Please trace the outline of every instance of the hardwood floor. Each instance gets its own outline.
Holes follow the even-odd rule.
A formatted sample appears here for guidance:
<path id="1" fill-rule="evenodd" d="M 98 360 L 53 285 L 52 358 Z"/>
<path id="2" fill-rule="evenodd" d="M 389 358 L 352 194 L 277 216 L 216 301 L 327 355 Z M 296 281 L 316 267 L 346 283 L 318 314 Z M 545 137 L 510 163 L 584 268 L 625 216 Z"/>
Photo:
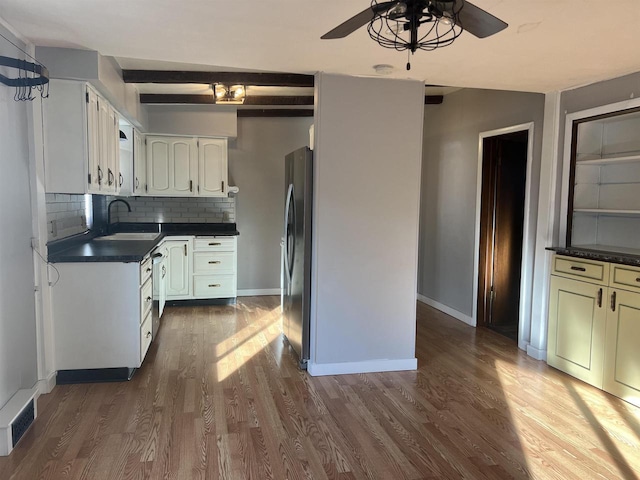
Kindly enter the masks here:
<path id="1" fill-rule="evenodd" d="M 157 341 L 152 346 L 143 367 L 129 383 L 57 386 L 51 394 L 39 397 L 39 418 L 11 455 L 0 459 L 0 479 L 207 479 L 457 479 L 548 478 L 555 479 L 632 479 L 640 477 L 640 410 L 526 356 L 510 340 L 486 329 L 474 329 L 422 304 L 418 304 L 418 371 L 313 378 L 300 371 L 279 333 L 279 299 L 275 297 L 243 298 L 236 307 L 168 307 Z"/>

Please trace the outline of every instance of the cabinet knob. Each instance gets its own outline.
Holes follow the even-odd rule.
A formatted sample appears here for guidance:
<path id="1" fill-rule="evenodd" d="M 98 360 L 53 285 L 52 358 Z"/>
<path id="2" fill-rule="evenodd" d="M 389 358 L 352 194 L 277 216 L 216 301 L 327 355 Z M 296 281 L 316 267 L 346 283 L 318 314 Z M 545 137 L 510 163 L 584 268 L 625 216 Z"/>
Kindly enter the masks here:
<path id="1" fill-rule="evenodd" d="M 151 337 L 152 333 L 151 335 L 151 332 L 147 332 L 146 337 L 147 338 Z"/>
<path id="2" fill-rule="evenodd" d="M 152 268 L 148 268 L 147 267 L 146 272 L 151 272 L 152 270 Z"/>
<path id="3" fill-rule="evenodd" d="M 636 277 L 636 282 L 640 282 L 640 277 L 638 277 L 637 279 Z"/>
<path id="4" fill-rule="evenodd" d="M 152 300 L 152 296 L 151 298 L 150 296 L 146 298 L 146 301 L 149 302 Z"/>

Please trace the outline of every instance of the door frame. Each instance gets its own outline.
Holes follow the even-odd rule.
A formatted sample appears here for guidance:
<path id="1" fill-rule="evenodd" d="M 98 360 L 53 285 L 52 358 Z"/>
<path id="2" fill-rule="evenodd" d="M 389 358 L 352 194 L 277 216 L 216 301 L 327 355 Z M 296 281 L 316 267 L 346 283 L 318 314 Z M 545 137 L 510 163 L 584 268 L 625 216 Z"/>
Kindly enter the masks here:
<path id="1" fill-rule="evenodd" d="M 528 131 L 525 197 L 521 274 L 518 331 L 518 348 L 525 350 L 530 338 L 531 326 L 531 313 L 534 255 L 536 226 L 535 224 L 537 217 L 532 210 L 536 206 L 532 202 L 532 170 L 533 156 L 534 122 L 526 123 L 479 133 L 477 176 L 475 240 L 474 259 L 473 302 L 472 318 L 474 325 L 478 325 L 478 296 L 480 263 L 480 237 L 483 166 L 483 143 L 486 138 L 505 135 L 510 133 Z"/>

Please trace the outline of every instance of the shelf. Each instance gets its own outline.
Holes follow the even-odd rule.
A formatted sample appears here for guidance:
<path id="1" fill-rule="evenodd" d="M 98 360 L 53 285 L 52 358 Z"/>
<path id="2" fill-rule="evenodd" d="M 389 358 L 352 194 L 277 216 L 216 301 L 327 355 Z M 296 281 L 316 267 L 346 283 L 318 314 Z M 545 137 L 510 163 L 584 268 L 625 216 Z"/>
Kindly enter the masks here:
<path id="1" fill-rule="evenodd" d="M 576 161 L 576 166 L 587 165 L 606 165 L 637 162 L 640 163 L 640 154 L 635 154 L 633 155 L 618 156 L 603 158 L 590 158 L 582 160 L 578 158 Z"/>
<path id="2" fill-rule="evenodd" d="M 606 215 L 619 216 L 640 216 L 640 210 L 632 210 L 610 209 L 588 208 L 574 208 L 573 213 L 592 214 Z"/>

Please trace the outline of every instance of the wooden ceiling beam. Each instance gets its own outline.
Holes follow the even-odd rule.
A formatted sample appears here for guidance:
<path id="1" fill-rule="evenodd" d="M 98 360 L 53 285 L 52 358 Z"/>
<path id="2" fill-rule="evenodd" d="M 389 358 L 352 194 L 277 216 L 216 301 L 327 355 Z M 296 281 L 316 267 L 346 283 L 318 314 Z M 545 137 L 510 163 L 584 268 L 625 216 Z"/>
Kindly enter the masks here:
<path id="1" fill-rule="evenodd" d="M 124 83 L 146 83 L 169 84 L 212 84 L 216 83 L 250 85 L 255 86 L 310 87 L 314 87 L 314 76 L 310 75 L 286 73 L 265 73 L 243 72 L 212 72 L 144 70 L 122 70 Z"/>
<path id="2" fill-rule="evenodd" d="M 237 117 L 312 117 L 314 114 L 313 109 L 238 109 L 237 113 Z"/>
<path id="3" fill-rule="evenodd" d="M 140 102 L 144 104 L 215 104 L 212 95 L 202 94 L 140 94 Z M 246 106 L 292 106 L 298 105 L 303 106 L 310 106 L 314 104 L 314 96 L 291 96 L 283 95 L 279 96 L 273 95 L 248 95 L 244 104 Z M 443 95 L 425 95 L 425 105 L 440 104 L 443 102 Z"/>
<path id="4" fill-rule="evenodd" d="M 140 102 L 144 104 L 215 104 L 212 94 L 140 94 Z M 267 106 L 280 105 L 302 105 L 306 106 L 314 104 L 314 96 L 270 95 L 247 95 L 244 105 L 263 105 Z"/>

